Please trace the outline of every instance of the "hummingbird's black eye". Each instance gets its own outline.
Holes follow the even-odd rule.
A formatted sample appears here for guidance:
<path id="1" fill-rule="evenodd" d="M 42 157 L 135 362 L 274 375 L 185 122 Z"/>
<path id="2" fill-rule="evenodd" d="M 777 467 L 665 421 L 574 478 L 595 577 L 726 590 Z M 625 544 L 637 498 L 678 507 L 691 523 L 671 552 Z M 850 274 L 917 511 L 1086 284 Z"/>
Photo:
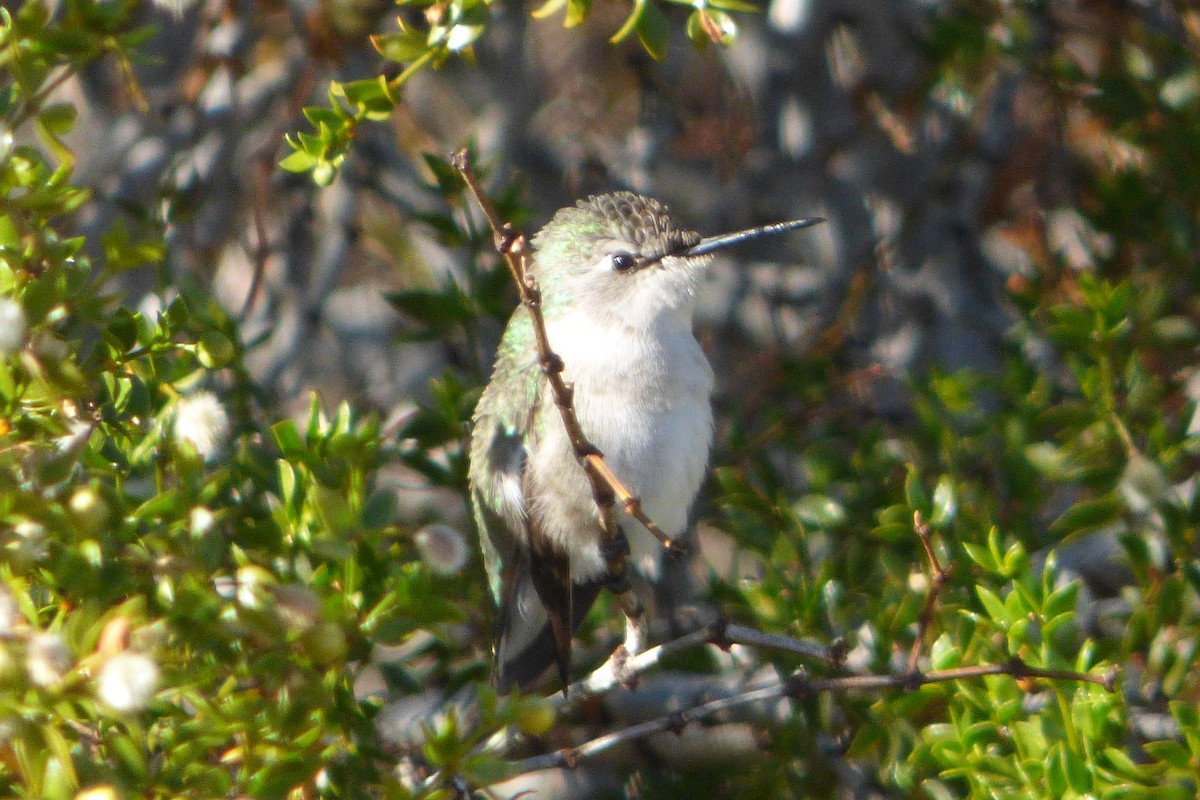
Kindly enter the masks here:
<path id="1" fill-rule="evenodd" d="M 611 256 L 611 262 L 614 269 L 619 272 L 627 272 L 636 266 L 637 260 L 635 256 L 627 253 L 616 253 Z"/>

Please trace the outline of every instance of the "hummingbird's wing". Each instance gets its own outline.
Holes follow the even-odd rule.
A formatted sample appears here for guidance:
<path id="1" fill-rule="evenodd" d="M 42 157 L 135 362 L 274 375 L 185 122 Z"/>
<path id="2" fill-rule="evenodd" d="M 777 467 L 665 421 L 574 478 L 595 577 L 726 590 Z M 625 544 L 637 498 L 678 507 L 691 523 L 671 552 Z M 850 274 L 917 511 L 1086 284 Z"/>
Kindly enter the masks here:
<path id="1" fill-rule="evenodd" d="M 511 572 L 523 547 L 526 509 L 524 479 L 525 464 L 530 447 L 542 378 L 537 366 L 532 327 L 527 312 L 519 307 L 506 329 L 500 345 L 492 378 L 482 395 L 474 413 L 469 465 L 470 495 L 493 599 L 500 605 L 505 599 L 506 572 Z"/>
<path id="2" fill-rule="evenodd" d="M 541 424 L 558 424 L 557 412 L 547 394 L 546 382 L 538 365 L 532 326 L 527 313 L 522 307 L 513 316 L 501 342 L 493 376 L 475 410 L 469 469 L 471 500 L 491 590 L 501 612 L 496 648 L 496 680 L 499 690 L 528 686 L 555 662 L 565 687 L 568 677 L 571 635 L 599 594 L 600 582 L 572 585 L 568 556 L 539 534 L 537 517 L 527 501 L 533 494 L 525 467 L 528 454 L 537 447 Z M 551 414 L 538 414 L 543 405 Z"/>

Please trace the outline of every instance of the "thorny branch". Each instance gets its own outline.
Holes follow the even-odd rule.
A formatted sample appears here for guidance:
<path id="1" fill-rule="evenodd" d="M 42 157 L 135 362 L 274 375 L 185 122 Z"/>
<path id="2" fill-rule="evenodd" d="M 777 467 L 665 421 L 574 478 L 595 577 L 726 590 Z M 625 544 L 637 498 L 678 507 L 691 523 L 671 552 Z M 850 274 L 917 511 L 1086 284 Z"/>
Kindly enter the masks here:
<path id="1" fill-rule="evenodd" d="M 503 258 L 518 288 L 522 303 L 529 313 L 534 332 L 539 363 L 549 385 L 576 457 L 588 478 L 599 513 L 610 577 L 613 585 L 627 587 L 616 593 L 617 600 L 627 618 L 626 650 L 636 654 L 644 637 L 644 608 L 625 578 L 627 570 L 627 549 L 616 546 L 621 537 L 614 510 L 618 498 L 627 513 L 639 521 L 667 547 L 674 546 L 657 525 L 642 512 L 639 499 L 616 477 L 603 460 L 603 456 L 582 430 L 573 406 L 573 387 L 563 379 L 564 362 L 551 348 L 541 307 L 541 288 L 529 271 L 529 251 L 526 237 L 502 220 L 484 193 L 472 168 L 468 151 L 464 147 L 453 155 L 452 162 L 483 212 L 493 233 L 495 246 Z"/>

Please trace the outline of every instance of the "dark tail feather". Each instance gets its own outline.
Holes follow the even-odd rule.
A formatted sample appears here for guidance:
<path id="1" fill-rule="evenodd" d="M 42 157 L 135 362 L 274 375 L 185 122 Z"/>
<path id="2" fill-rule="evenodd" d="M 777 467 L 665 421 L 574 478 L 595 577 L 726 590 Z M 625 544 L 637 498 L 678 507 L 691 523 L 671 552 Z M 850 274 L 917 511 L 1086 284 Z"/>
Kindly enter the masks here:
<path id="1" fill-rule="evenodd" d="M 552 665 L 556 663 L 564 689 L 569 681 L 570 639 L 595 601 L 603 584 L 599 582 L 576 584 L 569 589 L 569 601 L 558 606 L 564 610 L 557 615 L 560 622 L 557 637 L 546 607 L 534 585 L 531 569 L 526 565 L 517 576 L 504 608 L 496 650 L 496 668 L 495 677 L 497 688 L 502 694 L 515 687 L 525 691 Z"/>

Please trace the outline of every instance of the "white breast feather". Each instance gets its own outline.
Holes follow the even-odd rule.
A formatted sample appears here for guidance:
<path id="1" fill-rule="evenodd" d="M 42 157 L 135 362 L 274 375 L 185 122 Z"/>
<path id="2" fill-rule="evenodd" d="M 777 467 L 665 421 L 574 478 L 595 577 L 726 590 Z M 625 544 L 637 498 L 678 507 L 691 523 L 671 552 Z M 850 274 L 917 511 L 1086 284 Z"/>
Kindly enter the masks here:
<path id="1" fill-rule="evenodd" d="M 599 322 L 581 314 L 549 324 L 550 345 L 563 359 L 566 369 L 564 377 L 575 386 L 575 408 L 585 432 L 601 451 L 616 475 L 642 500 L 644 511 L 672 538 L 683 534 L 690 506 L 703 478 L 712 436 L 711 397 L 713 374 L 685 319 L 666 319 L 648 331 L 635 331 L 623 325 Z M 573 577 L 578 580 L 598 575 L 606 568 L 596 545 L 598 529 L 590 490 L 571 453 L 561 424 L 552 424 L 538 452 L 531 454 L 531 467 L 544 475 L 556 477 L 550 483 L 566 495 L 541 504 L 548 512 L 545 531 L 571 555 Z M 636 520 L 621 519 L 622 526 L 630 540 L 635 565 L 653 574 L 660 547 Z"/>

